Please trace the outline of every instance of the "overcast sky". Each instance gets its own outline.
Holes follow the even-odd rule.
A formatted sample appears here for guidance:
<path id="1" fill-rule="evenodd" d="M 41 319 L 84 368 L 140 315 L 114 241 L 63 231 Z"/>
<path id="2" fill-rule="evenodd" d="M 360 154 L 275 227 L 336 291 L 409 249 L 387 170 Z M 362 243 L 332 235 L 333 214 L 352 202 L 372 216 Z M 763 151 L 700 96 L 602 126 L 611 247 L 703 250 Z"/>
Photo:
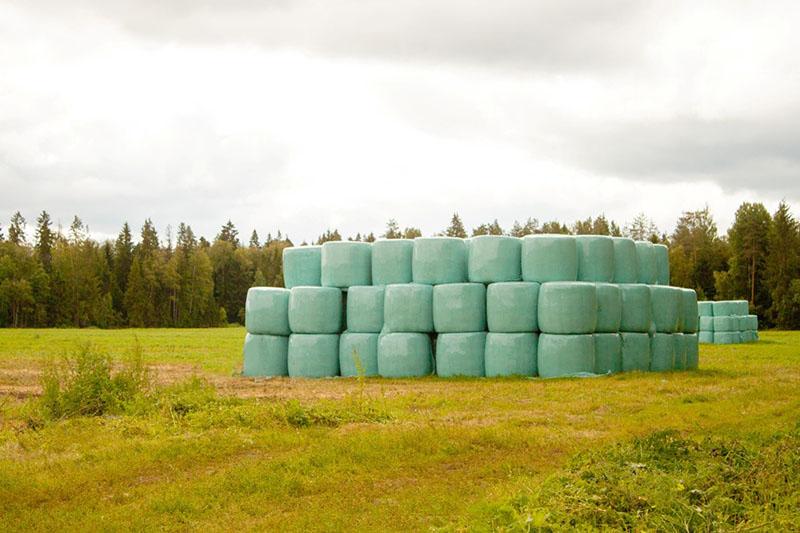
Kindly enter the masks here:
<path id="1" fill-rule="evenodd" d="M 125 220 L 137 228 L 149 216 L 161 231 L 184 220 L 208 238 L 230 217 L 246 238 L 254 227 L 263 236 L 279 228 L 296 241 L 311 240 L 328 227 L 346 234 L 382 231 L 388 218 L 420 227 L 426 235 L 441 230 L 456 209 L 469 229 L 496 217 L 505 228 L 517 219 L 573 221 L 603 212 L 622 224 L 645 211 L 663 231 L 671 231 L 680 212 L 709 206 L 724 231 L 741 201 L 763 201 L 771 212 L 782 198 L 800 207 L 800 1 L 608 1 L 342 0 L 336 1 L 164 0 L 0 0 L 0 223 L 6 231 L 10 215 L 19 208 L 31 222 L 43 208 L 65 225 L 78 213 L 98 237 L 116 234 Z"/>

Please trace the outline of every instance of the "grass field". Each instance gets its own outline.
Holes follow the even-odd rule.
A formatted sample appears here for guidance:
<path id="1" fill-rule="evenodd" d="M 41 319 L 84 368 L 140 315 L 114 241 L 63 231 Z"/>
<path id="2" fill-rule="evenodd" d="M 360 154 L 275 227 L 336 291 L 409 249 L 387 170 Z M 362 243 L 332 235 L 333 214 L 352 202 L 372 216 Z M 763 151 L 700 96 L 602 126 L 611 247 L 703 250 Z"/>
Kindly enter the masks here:
<path id="1" fill-rule="evenodd" d="M 73 530 L 144 529 L 280 530 L 525 530 L 539 525 L 562 529 L 592 525 L 672 530 L 760 529 L 796 530 L 800 491 L 800 332 L 764 332 L 758 345 L 701 346 L 701 370 L 687 373 L 631 374 L 589 379 L 536 380 L 381 380 L 255 380 L 238 377 L 243 328 L 201 330 L 0 330 L 0 530 Z M 86 340 L 99 350 L 122 358 L 137 342 L 157 382 L 157 391 L 118 414 L 40 422 L 34 417 L 42 370 L 50 360 L 72 352 Z"/>

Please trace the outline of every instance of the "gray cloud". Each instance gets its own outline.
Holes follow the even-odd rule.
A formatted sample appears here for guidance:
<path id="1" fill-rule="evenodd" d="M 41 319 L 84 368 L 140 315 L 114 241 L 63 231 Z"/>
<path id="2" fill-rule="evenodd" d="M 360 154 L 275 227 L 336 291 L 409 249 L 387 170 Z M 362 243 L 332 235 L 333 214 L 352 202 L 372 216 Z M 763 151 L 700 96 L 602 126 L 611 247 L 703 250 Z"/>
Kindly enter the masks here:
<path id="1" fill-rule="evenodd" d="M 430 62 L 529 67 L 555 71 L 594 68 L 617 69 L 632 62 L 639 62 L 644 49 L 640 46 L 659 23 L 659 9 L 636 0 L 612 0 L 601 2 L 587 2 L 580 0 L 551 0 L 540 2 L 515 0 L 493 3 L 477 0 L 442 1 L 348 0 L 333 3 L 322 0 L 291 0 L 266 2 L 254 0 L 140 1 L 77 0 L 68 4 L 57 2 L 36 3 L 42 15 L 70 16 L 75 18 L 100 17 L 135 34 L 162 41 L 200 45 L 249 44 L 276 49 L 296 49 L 327 56 L 369 57 Z"/>

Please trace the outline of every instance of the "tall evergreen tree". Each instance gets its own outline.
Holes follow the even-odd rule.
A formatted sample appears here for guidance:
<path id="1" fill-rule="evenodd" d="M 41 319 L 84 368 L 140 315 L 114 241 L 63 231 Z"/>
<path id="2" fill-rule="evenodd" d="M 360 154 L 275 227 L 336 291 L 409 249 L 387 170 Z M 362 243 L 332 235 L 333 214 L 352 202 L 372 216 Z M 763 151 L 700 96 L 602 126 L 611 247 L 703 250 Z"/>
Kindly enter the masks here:
<path id="1" fill-rule="evenodd" d="M 451 219 L 450 225 L 444 230 L 444 235 L 452 237 L 466 238 L 467 234 L 465 228 L 461 219 L 458 213 L 454 213 Z"/>
<path id="2" fill-rule="evenodd" d="M 251 234 L 250 240 L 249 243 L 249 247 L 257 249 L 261 247 L 259 240 L 258 232 L 254 229 Z"/>
<path id="3" fill-rule="evenodd" d="M 659 232 L 657 227 L 654 222 L 643 213 L 636 215 L 632 221 L 626 225 L 623 232 L 625 236 L 629 237 L 635 240 L 657 242 L 659 241 Z"/>
<path id="4" fill-rule="evenodd" d="M 766 259 L 765 282 L 770 292 L 772 303 L 767 318 L 780 328 L 795 329 L 800 328 L 800 294 L 793 289 L 793 281 L 800 279 L 800 225 L 792 215 L 786 202 L 782 201 L 772 218 L 768 234 L 767 245 L 768 250 Z"/>
<path id="5" fill-rule="evenodd" d="M 728 239 L 731 249 L 731 258 L 728 271 L 730 287 L 728 296 L 746 298 L 761 312 L 768 307 L 769 294 L 764 286 L 763 281 L 767 251 L 767 239 L 771 221 L 771 217 L 763 204 L 744 202 L 737 211 L 734 223 L 728 232 Z"/>
<path id="6" fill-rule="evenodd" d="M 381 237 L 388 239 L 398 239 L 402 237 L 402 234 L 399 225 L 395 219 L 391 219 L 387 222 L 386 231 Z"/>
<path id="7" fill-rule="evenodd" d="M 414 239 L 422 236 L 422 233 L 420 229 L 415 227 L 406 227 L 403 231 L 402 238 L 407 239 Z M 371 241 L 366 238 L 365 241 L 370 242 L 374 241 L 374 237 Z M 371 232 L 368 237 L 372 236 Z"/>
<path id="8" fill-rule="evenodd" d="M 546 234 L 569 234 L 570 232 L 566 225 L 554 220 L 554 221 L 545 222 L 541 228 L 541 233 Z"/>
<path id="9" fill-rule="evenodd" d="M 238 231 L 235 226 L 230 219 L 222 226 L 220 233 L 217 235 L 216 240 L 221 241 L 229 242 L 236 247 L 240 247 L 240 242 L 238 236 Z"/>
<path id="10" fill-rule="evenodd" d="M 159 244 L 157 232 L 151 220 L 146 219 L 141 231 L 141 239 L 134 251 L 124 299 L 130 325 L 137 327 L 154 327 L 163 324 L 168 307 L 165 303 L 163 278 L 164 266 L 160 253 Z"/>
<path id="11" fill-rule="evenodd" d="M 114 242 L 113 261 L 112 266 L 113 270 L 114 284 L 112 290 L 112 298 L 113 306 L 118 315 L 124 320 L 127 318 L 127 310 L 124 303 L 124 297 L 127 290 L 129 278 L 133 260 L 133 254 L 134 246 L 132 240 L 132 236 L 129 224 L 125 222 L 119 234 Z"/>
<path id="12" fill-rule="evenodd" d="M 9 235 L 9 241 L 14 244 L 19 245 L 27 244 L 25 231 L 26 225 L 26 220 L 19 211 L 14 213 L 11 219 L 8 231 Z"/>
<path id="13" fill-rule="evenodd" d="M 727 244 L 718 236 L 717 227 L 707 206 L 700 210 L 683 212 L 670 239 L 671 284 L 675 285 L 694 288 L 701 297 L 713 299 L 716 293 L 714 272 L 727 269 Z"/>
<path id="14" fill-rule="evenodd" d="M 51 229 L 52 223 L 49 214 L 45 211 L 43 211 L 37 219 L 37 228 L 35 234 L 35 249 L 36 255 L 41 262 L 46 272 L 51 271 L 52 251 L 55 241 L 55 235 Z"/>
<path id="15" fill-rule="evenodd" d="M 491 235 L 503 235 L 504 231 L 495 218 L 494 222 L 482 224 L 476 228 L 474 228 L 472 232 L 472 236 Z"/>

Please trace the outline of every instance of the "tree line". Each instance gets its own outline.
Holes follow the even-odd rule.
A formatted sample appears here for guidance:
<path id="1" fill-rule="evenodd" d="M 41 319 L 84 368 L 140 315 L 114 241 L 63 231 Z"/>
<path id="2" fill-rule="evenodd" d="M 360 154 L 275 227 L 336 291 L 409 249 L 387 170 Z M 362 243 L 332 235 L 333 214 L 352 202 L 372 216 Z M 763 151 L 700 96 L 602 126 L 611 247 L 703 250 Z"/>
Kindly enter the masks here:
<path id="1" fill-rule="evenodd" d="M 283 286 L 282 251 L 294 243 L 279 231 L 262 240 L 254 229 L 247 242 L 243 242 L 235 225 L 229 220 L 211 241 L 195 235 L 190 225 L 181 222 L 174 235 L 171 227 L 160 237 L 151 219 L 145 220 L 136 237 L 128 223 L 124 223 L 116 239 L 99 242 L 90 237 L 88 228 L 77 215 L 67 230 L 56 228 L 45 210 L 36 218 L 31 235 L 25 218 L 18 212 L 13 215 L 5 233 L 0 225 L 0 327 L 208 327 L 243 322 L 246 293 L 251 286 Z M 457 212 L 439 235 L 462 237 L 484 235 L 522 236 L 539 233 L 588 234 L 623 236 L 667 244 L 670 248 L 671 284 L 695 289 L 700 299 L 746 299 L 765 325 L 800 329 L 800 227 L 784 201 L 772 216 L 761 203 L 743 203 L 736 212 L 734 223 L 725 235 L 720 235 L 708 208 L 682 213 L 672 234 L 662 233 L 644 213 L 622 226 L 602 215 L 568 224 L 557 221 L 540 222 L 533 217 L 504 229 L 496 219 L 467 230 Z M 380 238 L 413 238 L 423 235 L 417 227 L 402 227 L 391 218 Z M 337 229 L 327 229 L 313 244 L 344 239 Z M 373 242 L 376 238 L 373 232 L 348 236 L 348 240 Z"/>

